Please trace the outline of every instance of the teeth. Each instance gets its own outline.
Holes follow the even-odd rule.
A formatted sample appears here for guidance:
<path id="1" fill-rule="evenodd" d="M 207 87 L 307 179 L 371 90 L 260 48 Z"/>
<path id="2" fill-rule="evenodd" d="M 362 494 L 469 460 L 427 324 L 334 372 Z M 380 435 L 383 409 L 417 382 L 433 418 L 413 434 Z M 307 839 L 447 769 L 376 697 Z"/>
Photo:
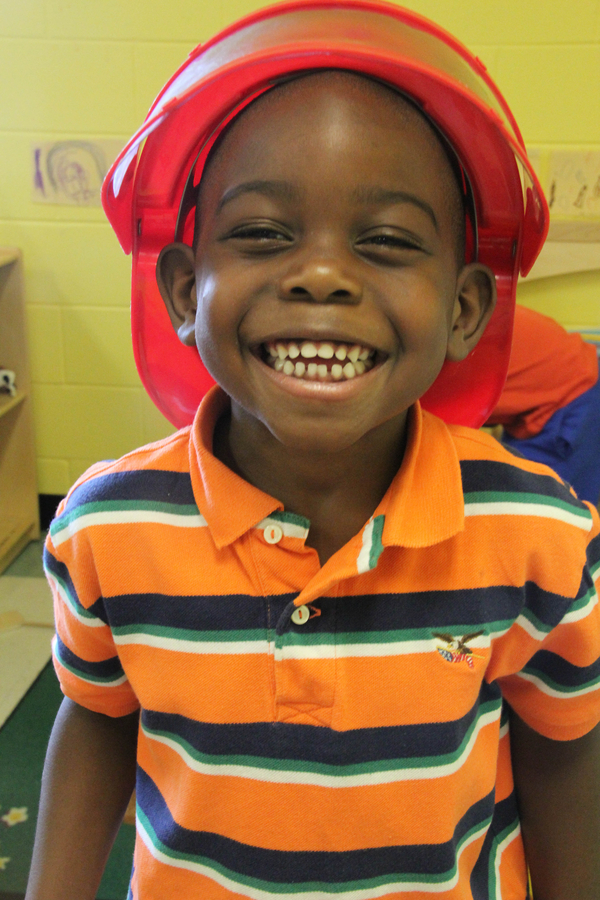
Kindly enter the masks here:
<path id="1" fill-rule="evenodd" d="M 332 345 L 328 343 L 322 343 L 318 349 L 317 353 L 320 358 L 325 359 L 331 359 L 334 355 L 334 349 Z"/>
<path id="2" fill-rule="evenodd" d="M 303 358 L 309 359 L 313 358 L 317 356 L 317 348 L 313 343 L 309 342 L 303 342 L 300 349 L 300 352 Z"/>
<path id="3" fill-rule="evenodd" d="M 304 378 L 323 381 L 336 381 L 351 379 L 368 371 L 375 365 L 375 351 L 369 349 L 357 344 L 350 346 L 329 341 L 318 342 L 306 341 L 293 341 L 287 342 L 280 341 L 266 343 L 265 350 L 272 366 L 277 371 L 300 379 Z M 321 360 L 334 360 L 333 365 L 319 362 Z"/>

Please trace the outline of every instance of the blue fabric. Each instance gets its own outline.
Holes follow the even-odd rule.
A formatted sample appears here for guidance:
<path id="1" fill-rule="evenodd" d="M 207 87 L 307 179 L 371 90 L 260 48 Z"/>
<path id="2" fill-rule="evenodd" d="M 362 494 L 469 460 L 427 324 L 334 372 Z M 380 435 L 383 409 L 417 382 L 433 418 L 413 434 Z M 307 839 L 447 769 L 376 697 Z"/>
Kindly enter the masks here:
<path id="1" fill-rule="evenodd" d="M 593 387 L 553 414 L 540 433 L 531 438 L 517 439 L 505 433 L 503 442 L 521 453 L 525 458 L 548 465 L 573 487 L 580 498 L 598 504 L 600 497 L 600 378 Z"/>

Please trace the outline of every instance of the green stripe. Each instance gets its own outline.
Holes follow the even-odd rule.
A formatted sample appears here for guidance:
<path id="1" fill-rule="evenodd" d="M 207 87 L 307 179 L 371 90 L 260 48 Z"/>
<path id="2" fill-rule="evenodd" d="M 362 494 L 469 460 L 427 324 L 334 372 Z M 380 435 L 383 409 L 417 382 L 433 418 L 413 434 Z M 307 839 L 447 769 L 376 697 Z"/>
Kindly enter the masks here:
<path id="1" fill-rule="evenodd" d="M 328 882 L 315 882 L 291 883 L 266 881 L 234 871 L 207 857 L 197 856 L 172 849 L 160 841 L 148 818 L 138 804 L 136 814 L 155 848 L 171 859 L 201 865 L 219 874 L 235 884 L 270 894 L 298 894 L 319 892 L 329 894 L 342 894 L 357 891 L 368 891 L 382 886 L 414 882 L 426 885 L 443 884 L 455 878 L 457 871 L 457 860 L 464 845 L 471 837 L 484 828 L 489 828 L 491 817 L 469 830 L 456 845 L 455 860 L 451 869 L 444 873 L 430 874 L 395 873 L 357 881 L 350 881 L 334 883 Z M 345 855 L 341 851 L 340 860 Z"/>
<path id="2" fill-rule="evenodd" d="M 381 539 L 385 521 L 385 515 L 379 515 L 373 521 L 373 526 L 371 540 L 371 547 L 369 557 L 369 568 L 373 569 L 377 566 L 378 560 L 384 548 Z"/>
<path id="3" fill-rule="evenodd" d="M 215 755 L 203 753 L 190 745 L 184 738 L 171 732 L 162 730 L 154 730 L 145 725 L 142 730 L 149 735 L 168 739 L 179 745 L 195 762 L 208 766 L 236 766 L 252 769 L 263 769 L 268 771 L 306 773 L 332 778 L 358 776 L 390 771 L 402 771 L 410 769 L 432 769 L 450 765 L 461 757 L 479 722 L 482 717 L 499 709 L 501 700 L 493 700 L 479 706 L 478 714 L 465 734 L 461 743 L 454 752 L 435 756 L 378 760 L 345 765 L 334 765 L 312 761 L 292 759 L 283 759 L 245 755 Z"/>
<path id="4" fill-rule="evenodd" d="M 493 837 L 492 846 L 489 857 L 488 864 L 488 896 L 489 900 L 494 900 L 497 896 L 496 861 L 500 844 L 508 837 L 511 832 L 515 831 L 520 822 L 516 818 L 511 824 L 506 827 L 503 831 Z"/>
<path id="5" fill-rule="evenodd" d="M 267 518 L 287 524 L 291 524 L 308 530 L 310 527 L 310 520 L 295 513 L 277 510 L 269 514 Z"/>
<path id="6" fill-rule="evenodd" d="M 208 643 L 223 642 L 239 642 L 246 641 L 267 642 L 267 629 L 227 630 L 201 631 L 190 629 L 156 625 L 148 623 L 135 623 L 130 625 L 114 626 L 111 630 L 116 637 L 134 634 L 144 634 L 173 639 Z"/>
<path id="7" fill-rule="evenodd" d="M 49 578 L 57 582 L 63 589 L 66 596 L 68 606 L 77 614 L 84 618 L 98 621 L 98 617 L 91 613 L 73 596 L 69 587 L 63 579 L 55 573 L 47 569 L 46 572 Z"/>
<path id="8" fill-rule="evenodd" d="M 575 685 L 566 686 L 555 681 L 545 673 L 531 666 L 525 666 L 521 672 L 535 677 L 548 687 L 564 695 L 574 694 L 581 691 L 595 687 L 600 685 L 600 675 L 590 681 Z"/>
<path id="9" fill-rule="evenodd" d="M 292 631 L 276 637 L 276 645 L 278 649 L 285 646 L 296 645 L 302 646 L 319 645 L 343 646 L 348 645 L 371 645 L 430 641 L 434 639 L 431 628 L 424 629 L 407 629 L 361 632 L 335 632 L 337 633 Z M 499 632 L 504 633 L 515 624 L 515 619 L 509 619 L 486 623 L 486 633 L 494 634 Z M 439 630 L 457 635 L 464 635 L 473 630 L 473 624 L 458 624 L 444 626 Z"/>
<path id="10" fill-rule="evenodd" d="M 55 653 L 62 667 L 81 679 L 96 684 L 108 685 L 117 681 L 123 678 L 124 674 L 123 670 L 118 674 L 114 676 L 96 676 L 82 670 L 76 668 L 68 663 L 63 659 L 57 646 L 56 645 Z"/>
<path id="11" fill-rule="evenodd" d="M 582 508 L 574 503 L 569 503 L 560 499 L 539 494 L 522 492 L 483 491 L 485 492 L 472 492 L 464 494 L 465 505 L 480 503 L 518 503 L 526 505 L 533 504 L 559 508 L 587 520 L 591 520 L 591 514 L 587 508 Z"/>
<path id="12" fill-rule="evenodd" d="M 585 608 L 596 595 L 596 591 L 595 586 L 592 586 L 582 597 L 574 601 L 566 614 L 567 615 Z"/>
<path id="13" fill-rule="evenodd" d="M 194 504 L 174 504 L 158 501 L 130 500 L 112 500 L 110 501 L 100 501 L 83 504 L 70 512 L 65 514 L 53 523 L 50 530 L 52 536 L 67 527 L 74 521 L 83 516 L 98 513 L 120 512 L 127 511 L 149 511 L 166 514 L 189 516 L 199 515 L 198 507 Z"/>

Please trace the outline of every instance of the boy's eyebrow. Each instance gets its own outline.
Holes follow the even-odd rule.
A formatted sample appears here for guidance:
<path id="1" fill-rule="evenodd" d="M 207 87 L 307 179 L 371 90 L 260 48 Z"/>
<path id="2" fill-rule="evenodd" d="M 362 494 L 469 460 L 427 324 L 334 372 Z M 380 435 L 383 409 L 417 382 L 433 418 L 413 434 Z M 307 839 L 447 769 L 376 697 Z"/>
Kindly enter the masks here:
<path id="1" fill-rule="evenodd" d="M 217 213 L 220 212 L 225 205 L 238 197 L 246 193 L 260 193 L 275 199 L 294 200 L 299 198 L 299 193 L 297 189 L 288 182 L 273 180 L 254 180 L 236 185 L 226 191 L 220 201 L 217 208 Z"/>
<path id="2" fill-rule="evenodd" d="M 410 193 L 403 191 L 370 186 L 357 186 L 352 193 L 353 199 L 363 204 L 382 204 L 409 203 L 415 205 L 426 213 L 432 221 L 437 232 L 438 229 L 438 223 L 433 209 L 430 204 L 418 197 Z"/>

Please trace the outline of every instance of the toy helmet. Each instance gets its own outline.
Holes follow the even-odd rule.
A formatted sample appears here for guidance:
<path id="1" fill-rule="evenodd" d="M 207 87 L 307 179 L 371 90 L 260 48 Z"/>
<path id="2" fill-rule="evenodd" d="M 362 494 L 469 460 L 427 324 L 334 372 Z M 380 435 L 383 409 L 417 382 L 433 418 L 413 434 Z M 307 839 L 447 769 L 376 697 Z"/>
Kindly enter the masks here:
<path id="1" fill-rule="evenodd" d="M 459 162 L 470 207 L 471 254 L 495 272 L 499 301 L 484 335 L 473 352 L 461 363 L 446 362 L 433 385 L 422 399 L 423 406 L 448 421 L 477 427 L 487 419 L 501 391 L 508 368 L 517 277 L 529 271 L 544 242 L 548 226 L 548 209 L 538 181 L 527 158 L 523 140 L 507 105 L 481 63 L 460 43 L 429 20 L 389 3 L 370 0 L 293 0 L 249 15 L 194 51 L 161 91 L 142 125 L 113 164 L 103 184 L 103 206 L 124 251 L 133 253 L 132 292 L 132 327 L 135 357 L 140 376 L 153 402 L 177 428 L 190 423 L 202 397 L 213 381 L 194 348 L 182 345 L 175 334 L 156 285 L 155 266 L 161 249 L 176 238 L 191 241 L 190 197 L 199 181 L 203 162 L 218 132 L 252 99 L 284 78 L 321 68 L 351 70 L 382 81 L 410 97 L 451 146 Z"/>

